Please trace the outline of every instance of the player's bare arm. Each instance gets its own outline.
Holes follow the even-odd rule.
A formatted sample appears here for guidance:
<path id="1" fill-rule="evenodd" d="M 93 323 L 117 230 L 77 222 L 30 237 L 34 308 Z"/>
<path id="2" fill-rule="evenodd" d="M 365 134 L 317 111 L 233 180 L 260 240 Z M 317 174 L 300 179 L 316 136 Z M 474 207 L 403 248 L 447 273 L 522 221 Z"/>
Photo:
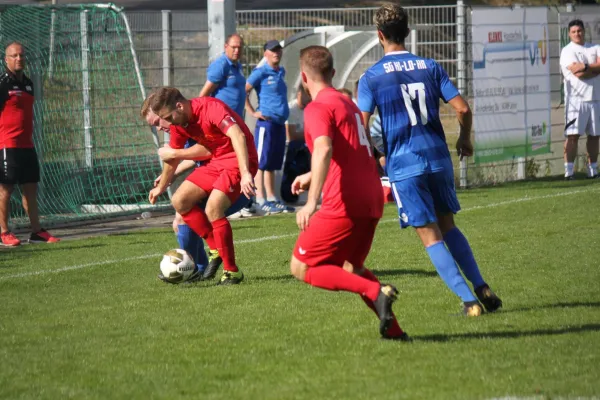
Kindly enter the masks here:
<path id="1" fill-rule="evenodd" d="M 207 80 L 200 92 L 200 93 L 198 97 L 202 97 L 209 96 L 218 88 L 218 84 L 212 82 Z"/>
<path id="2" fill-rule="evenodd" d="M 183 173 L 188 170 L 196 167 L 196 163 L 192 160 L 183 160 L 178 164 L 174 174 L 174 178 L 175 178 L 179 176 Z M 154 187 L 157 187 L 162 177 L 162 172 L 154 181 Z M 169 185 L 173 182 L 169 182 L 168 185 Z"/>
<path id="3" fill-rule="evenodd" d="M 321 195 L 328 172 L 332 156 L 333 147 L 331 138 L 327 136 L 320 136 L 314 140 L 311 162 L 311 169 L 312 175 L 306 204 L 297 214 L 297 223 L 300 230 L 304 231 L 309 225 L 310 218 L 316 211 L 318 202 Z"/>
<path id="4" fill-rule="evenodd" d="M 465 157 L 473 156 L 473 145 L 471 141 L 472 116 L 472 112 L 468 104 L 460 94 L 447 102 L 454 108 L 460 127 L 459 137 L 456 144 L 456 148 L 460 158 Z"/>
<path id="5" fill-rule="evenodd" d="M 377 161 L 378 168 L 385 166 L 385 154 L 381 153 L 374 145 L 370 133 L 370 129 L 369 124 L 372 113 L 361 111 L 363 121 L 365 128 L 365 132 L 371 145 L 371 150 L 373 155 Z"/>
<path id="6" fill-rule="evenodd" d="M 176 162 L 175 161 L 171 162 L 163 162 L 163 170 L 160 181 L 158 183 L 149 193 L 149 201 L 151 204 L 155 204 L 159 196 L 165 192 L 169 185 L 172 181 L 175 174 L 176 168 Z"/>
<path id="7" fill-rule="evenodd" d="M 249 167 L 249 161 L 248 150 L 246 144 L 246 139 L 245 135 L 237 123 L 230 126 L 225 135 L 230 138 L 238 161 L 241 177 L 241 192 L 249 198 L 255 195 L 255 189 L 253 177 Z"/>
<path id="8" fill-rule="evenodd" d="M 261 112 L 260 111 L 256 111 L 250 102 L 250 94 L 254 88 L 253 86 L 248 83 L 246 83 L 246 85 L 245 89 L 246 93 L 245 108 L 247 112 L 255 118 L 257 119 L 264 118 Z"/>
<path id="9" fill-rule="evenodd" d="M 574 62 L 566 68 L 574 74 L 574 75 L 580 79 L 588 79 L 593 78 L 600 74 L 600 63 L 591 64 L 587 64 L 578 62 Z"/>
<path id="10" fill-rule="evenodd" d="M 186 149 L 173 149 L 168 144 L 158 150 L 158 153 L 162 161 L 169 161 L 192 160 L 202 161 L 211 158 L 212 154 L 207 148 L 199 144 L 196 144 Z"/>

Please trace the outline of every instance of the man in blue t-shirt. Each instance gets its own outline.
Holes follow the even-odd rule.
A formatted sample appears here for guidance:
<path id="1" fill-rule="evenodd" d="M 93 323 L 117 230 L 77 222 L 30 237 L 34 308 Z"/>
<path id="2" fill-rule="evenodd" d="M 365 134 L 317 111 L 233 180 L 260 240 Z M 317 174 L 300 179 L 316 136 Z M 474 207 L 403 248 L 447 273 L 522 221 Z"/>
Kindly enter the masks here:
<path id="1" fill-rule="evenodd" d="M 283 212 L 294 212 L 293 208 L 284 205 L 275 194 L 275 171 L 282 168 L 285 150 L 286 136 L 285 123 L 289 116 L 289 110 L 287 98 L 287 87 L 285 81 L 285 70 L 280 64 L 282 53 L 282 47 L 278 41 L 270 40 L 263 45 L 265 62 L 262 66 L 255 68 L 248 78 L 246 85 L 246 110 L 257 119 L 254 137 L 259 159 L 259 169 L 255 178 L 256 190 L 256 201 L 265 215 L 275 214 Z M 256 111 L 248 99 L 252 90 L 256 90 L 258 101 L 258 106 Z"/>
<path id="2" fill-rule="evenodd" d="M 474 287 L 476 295 L 488 312 L 496 311 L 503 304 L 482 278 L 468 241 L 454 223 L 454 215 L 461 209 L 455 193 L 453 167 L 439 114 L 439 100 L 449 103 L 455 110 L 460 127 L 460 134 L 456 147 L 461 157 L 473 155 L 473 148 L 470 137 L 472 114 L 467 102 L 462 98 L 444 70 L 436 61 L 416 56 L 407 51 L 404 44 L 409 33 L 407 13 L 400 5 L 386 4 L 379 9 L 374 18 L 380 42 L 385 54 L 382 59 L 366 71 L 360 79 L 358 91 L 358 101 L 366 127 L 376 106 L 381 117 L 387 171 L 398 207 L 401 227 L 413 226 L 421 239 L 434 266 L 448 287 L 463 301 L 465 314 L 471 316 L 479 316 L 483 310 L 459 270 L 457 264 Z"/>

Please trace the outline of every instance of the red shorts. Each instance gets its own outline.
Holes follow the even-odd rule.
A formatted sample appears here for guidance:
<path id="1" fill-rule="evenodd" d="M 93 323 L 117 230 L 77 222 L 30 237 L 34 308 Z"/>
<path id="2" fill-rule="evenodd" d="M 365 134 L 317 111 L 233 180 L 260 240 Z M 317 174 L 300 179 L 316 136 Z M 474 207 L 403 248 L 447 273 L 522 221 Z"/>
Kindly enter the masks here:
<path id="1" fill-rule="evenodd" d="M 356 267 L 362 267 L 371 247 L 379 218 L 357 218 L 341 217 L 337 218 L 321 217 L 318 211 L 310 220 L 308 228 L 300 234 L 295 246 L 293 254 L 296 258 L 311 267 L 328 264 L 343 266 L 345 260 L 351 263 Z"/>
<path id="2" fill-rule="evenodd" d="M 226 194 L 232 204 L 237 200 L 241 193 L 241 176 L 239 168 L 239 164 L 236 157 L 221 159 L 215 159 L 195 169 L 186 179 L 199 187 L 209 194 L 216 189 Z M 258 169 L 258 164 L 257 160 L 250 160 L 250 171 L 254 177 Z"/>

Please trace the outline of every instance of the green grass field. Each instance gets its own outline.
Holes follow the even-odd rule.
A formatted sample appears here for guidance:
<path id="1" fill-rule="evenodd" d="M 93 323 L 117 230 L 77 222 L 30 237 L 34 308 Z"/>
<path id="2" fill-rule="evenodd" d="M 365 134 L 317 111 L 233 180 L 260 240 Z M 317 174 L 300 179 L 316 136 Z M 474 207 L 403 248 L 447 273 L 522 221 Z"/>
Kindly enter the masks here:
<path id="1" fill-rule="evenodd" d="M 9 399 L 395 399 L 489 399 L 493 398 L 580 399 L 600 398 L 600 241 L 599 226 L 600 182 L 580 181 L 539 181 L 463 191 L 459 195 L 463 208 L 456 220 L 470 240 L 485 278 L 505 302 L 503 311 L 470 319 L 460 315 L 460 303 L 438 278 L 414 232 L 397 228 L 394 206 L 387 206 L 367 263 L 383 281 L 395 284 L 402 292 L 394 311 L 415 341 L 411 344 L 380 341 L 375 317 L 355 294 L 326 292 L 293 280 L 289 274 L 288 263 L 297 232 L 294 215 L 235 221 L 233 225 L 239 263 L 246 274 L 246 281 L 236 287 L 217 287 L 212 284 L 170 286 L 156 280 L 160 255 L 176 245 L 175 237 L 167 228 L 62 242 L 56 245 L 33 245 L 0 251 L 0 399 Z"/>

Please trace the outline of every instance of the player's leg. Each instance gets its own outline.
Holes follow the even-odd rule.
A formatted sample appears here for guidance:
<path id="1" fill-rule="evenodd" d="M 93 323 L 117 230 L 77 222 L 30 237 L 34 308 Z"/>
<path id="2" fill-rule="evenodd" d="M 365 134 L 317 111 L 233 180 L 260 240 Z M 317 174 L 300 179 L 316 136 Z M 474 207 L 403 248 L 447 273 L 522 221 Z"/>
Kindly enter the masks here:
<path id="1" fill-rule="evenodd" d="M 379 221 L 378 219 L 364 218 L 366 219 L 355 220 L 355 228 L 353 229 L 352 236 L 348 242 L 348 249 L 350 249 L 348 259 L 344 264 L 344 269 L 371 281 L 380 283 L 378 279 L 364 264 L 372 245 L 377 225 Z M 383 328 L 381 334 L 383 339 L 406 341 L 411 341 L 410 337 L 406 334 L 400 326 L 394 313 L 390 311 L 391 318 L 386 322 L 387 326 Z M 379 317 L 377 308 L 373 301 L 364 295 L 360 295 L 363 302 Z"/>
<path id="2" fill-rule="evenodd" d="M 576 159 L 578 148 L 578 143 L 580 134 L 585 132 L 585 128 L 589 117 L 589 113 L 583 102 L 583 103 L 567 105 L 566 114 L 566 121 L 564 134 L 565 138 L 564 150 L 565 180 L 572 180 L 574 177 L 574 164 Z"/>
<path id="3" fill-rule="evenodd" d="M 208 259 L 204 247 L 204 243 L 201 237 L 192 230 L 184 221 L 180 214 L 176 213 L 173 224 L 174 230 L 176 234 L 177 240 L 180 248 L 188 252 L 192 257 L 197 267 L 197 275 L 199 278 L 204 271 L 208 264 Z"/>
<path id="4" fill-rule="evenodd" d="M 260 209 L 264 215 L 269 215 L 281 213 L 281 209 L 277 208 L 273 202 L 268 200 L 274 196 L 274 175 L 270 167 L 272 161 L 273 133 L 272 131 L 274 124 L 269 121 L 259 120 L 256 127 L 255 140 L 259 162 L 258 171 L 255 178 L 256 192 L 256 201 Z"/>
<path id="5" fill-rule="evenodd" d="M 22 201 L 23 207 L 28 215 L 30 222 L 32 232 L 29 239 L 29 243 L 55 243 L 61 241 L 52 235 L 41 227 L 40 223 L 38 201 L 38 183 L 40 180 L 40 171 L 36 153 L 34 149 L 17 149 L 20 151 L 19 160 L 20 166 L 18 174 L 22 196 Z"/>
<path id="6" fill-rule="evenodd" d="M 316 287 L 332 291 L 345 291 L 354 293 L 364 296 L 373 302 L 381 321 L 380 330 L 382 334 L 386 331 L 394 317 L 392 313 L 392 303 L 396 300 L 397 290 L 392 286 L 367 279 L 359 275 L 344 270 L 343 266 L 348 254 L 345 242 L 351 236 L 354 224 L 349 218 L 324 219 L 317 214 L 311 218 L 309 227 L 301 233 L 296 243 L 290 265 L 291 272 L 297 279 Z"/>
<path id="7" fill-rule="evenodd" d="M 1 244 L 7 246 L 18 246 L 22 242 L 11 232 L 9 230 L 8 222 L 10 214 L 10 198 L 14 188 L 13 184 L 0 183 L 0 212 Z M 4 172 L 2 177 L 5 178 Z M 6 182 L 4 179 L 1 181 Z"/>
<path id="8" fill-rule="evenodd" d="M 274 123 L 272 123 L 271 126 L 269 138 L 270 145 L 268 153 L 268 162 L 265 171 L 265 187 L 268 201 L 278 209 L 285 213 L 295 212 L 294 208 L 286 206 L 277 195 L 275 188 L 275 179 L 276 171 L 281 170 L 283 166 L 285 154 L 286 132 L 285 125 Z"/>
<path id="9" fill-rule="evenodd" d="M 482 310 L 457 266 L 455 261 L 444 242 L 443 237 L 438 225 L 432 196 L 427 181 L 427 175 L 422 175 L 391 183 L 398 207 L 401 227 L 413 226 L 421 240 L 433 265 L 444 282 L 463 302 L 468 315 L 476 316 L 480 314 Z"/>
<path id="10" fill-rule="evenodd" d="M 600 135 L 600 102 L 590 102 L 590 118 L 588 122 L 587 133 L 587 139 L 586 144 L 588 156 L 588 178 L 594 178 L 598 177 L 598 169 L 597 164 L 599 151 Z"/>

